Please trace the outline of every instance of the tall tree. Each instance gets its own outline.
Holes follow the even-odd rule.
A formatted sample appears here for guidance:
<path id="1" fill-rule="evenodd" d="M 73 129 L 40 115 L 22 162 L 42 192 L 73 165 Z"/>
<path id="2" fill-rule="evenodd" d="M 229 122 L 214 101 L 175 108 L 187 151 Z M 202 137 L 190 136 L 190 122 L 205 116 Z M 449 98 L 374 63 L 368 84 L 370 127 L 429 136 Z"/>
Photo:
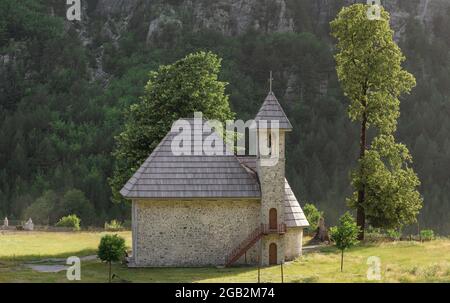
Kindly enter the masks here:
<path id="1" fill-rule="evenodd" d="M 139 103 L 132 105 L 127 115 L 127 120 L 124 127 L 124 131 L 116 138 L 117 147 L 113 153 L 116 163 L 113 177 L 109 180 L 113 191 L 113 200 L 117 202 L 122 200 L 119 191 L 125 183 L 148 156 L 169 130 L 173 122 L 181 118 L 193 117 L 194 112 L 202 112 L 205 119 L 215 119 L 222 121 L 233 118 L 234 114 L 230 111 L 228 96 L 224 94 L 226 83 L 217 80 L 221 65 L 221 59 L 216 55 L 210 52 L 199 52 L 190 55 L 170 65 L 160 66 L 158 70 L 150 72 L 150 79 L 146 86 L 144 95 Z"/>
<path id="2" fill-rule="evenodd" d="M 353 197 L 349 199 L 350 205 L 357 209 L 357 224 L 360 228 L 359 239 L 363 239 L 366 216 L 370 215 L 375 223 L 380 223 L 387 214 L 379 206 L 384 202 L 397 210 L 392 213 L 407 212 L 404 217 L 414 217 L 421 204 L 421 198 L 415 189 L 419 182 L 412 169 L 406 167 L 411 158 L 405 146 L 396 144 L 392 135 L 396 130 L 400 105 L 399 96 L 403 93 L 408 93 L 415 85 L 415 79 L 413 75 L 403 69 L 401 65 L 405 58 L 393 38 L 393 33 L 389 23 L 390 15 L 380 5 L 380 19 L 374 19 L 367 17 L 371 5 L 355 4 L 341 10 L 336 19 L 331 22 L 332 35 L 337 39 L 337 53 L 335 57 L 337 74 L 345 95 L 350 101 L 348 112 L 350 120 L 360 122 L 359 155 L 358 167 L 353 173 L 352 184 L 356 191 Z M 379 136 L 371 152 L 367 154 L 368 146 L 367 130 L 372 127 Z M 388 174 L 393 178 L 403 176 L 403 182 L 397 179 L 401 184 L 395 186 L 382 186 L 381 182 L 390 182 L 381 178 Z M 414 207 L 410 208 L 395 207 L 403 199 L 408 199 Z M 402 197 L 393 198 L 394 194 Z"/>

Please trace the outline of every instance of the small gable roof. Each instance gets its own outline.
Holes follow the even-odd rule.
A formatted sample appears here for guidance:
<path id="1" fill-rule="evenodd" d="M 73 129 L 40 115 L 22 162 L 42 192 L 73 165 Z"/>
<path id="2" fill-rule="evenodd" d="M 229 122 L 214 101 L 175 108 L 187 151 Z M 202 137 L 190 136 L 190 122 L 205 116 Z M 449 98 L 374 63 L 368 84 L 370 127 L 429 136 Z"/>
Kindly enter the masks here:
<path id="1" fill-rule="evenodd" d="M 283 109 L 279 103 L 273 92 L 269 92 L 269 93 L 263 103 L 255 118 L 256 122 L 263 120 L 267 121 L 267 127 L 271 126 L 269 121 L 278 121 L 280 129 L 288 130 L 292 130 L 292 126 Z"/>
<path id="2" fill-rule="evenodd" d="M 203 134 L 195 141 L 195 136 L 191 139 L 191 155 L 175 155 L 171 150 L 172 140 L 180 133 L 171 131 L 164 138 L 120 191 L 125 198 L 200 198 L 260 198 L 261 194 L 256 174 L 244 167 L 236 158 L 233 153 L 227 152 L 225 143 L 223 155 L 207 155 L 203 152 L 199 155 L 194 155 L 194 147 L 204 143 L 205 138 L 211 136 L 218 142 L 224 142 L 214 131 L 210 133 L 199 132 Z M 189 122 L 192 130 L 199 127 L 194 125 L 194 119 L 182 119 Z"/>

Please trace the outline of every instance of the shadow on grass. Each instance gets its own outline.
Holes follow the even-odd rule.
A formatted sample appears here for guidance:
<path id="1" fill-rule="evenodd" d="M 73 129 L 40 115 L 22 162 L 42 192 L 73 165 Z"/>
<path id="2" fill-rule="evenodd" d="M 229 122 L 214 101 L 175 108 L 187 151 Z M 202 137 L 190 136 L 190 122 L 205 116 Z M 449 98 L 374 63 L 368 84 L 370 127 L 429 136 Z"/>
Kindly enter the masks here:
<path id="1" fill-rule="evenodd" d="M 350 248 L 345 250 L 347 252 L 352 252 L 359 251 L 379 246 L 379 244 L 370 242 L 366 242 L 368 243 L 361 243 Z M 329 245 L 327 246 L 321 247 L 319 250 L 320 253 L 329 254 L 336 254 L 340 253 L 340 250 L 334 245 Z"/>
<path id="2" fill-rule="evenodd" d="M 85 250 L 81 250 L 72 252 L 67 252 L 59 254 L 35 254 L 15 256 L 16 255 L 8 256 L 4 256 L 0 257 L 0 261 L 15 261 L 19 262 L 30 261 L 36 261 L 46 259 L 65 259 L 71 256 L 83 257 L 86 256 L 92 255 L 96 255 L 97 251 L 94 249 L 83 249 Z"/>
<path id="3" fill-rule="evenodd" d="M 257 282 L 257 267 L 243 266 L 226 268 L 206 267 L 197 267 L 175 268 L 170 267 L 162 268 L 128 268 L 125 264 L 117 263 L 113 265 L 113 272 L 117 277 L 114 282 L 118 283 L 122 282 L 133 283 L 159 283 L 163 282 L 182 283 L 189 283 L 202 282 L 206 280 L 213 279 L 230 280 L 225 282 L 234 282 L 237 275 L 245 275 L 239 279 L 245 282 Z M 65 279 L 66 272 L 62 271 L 57 273 L 44 273 L 33 270 L 25 266 L 25 264 L 36 263 L 40 265 L 48 265 L 65 264 L 65 259 L 70 256 L 76 256 L 80 257 L 91 255 L 95 255 L 96 251 L 91 249 L 76 251 L 59 254 L 37 255 L 9 256 L 0 258 L 0 271 L 3 274 L 9 273 L 5 278 L 11 282 L 15 281 L 30 282 L 70 282 Z M 79 282 L 102 283 L 108 282 L 108 265 L 98 260 L 82 260 L 81 264 L 82 280 Z M 254 277 L 250 273 L 254 271 Z"/>

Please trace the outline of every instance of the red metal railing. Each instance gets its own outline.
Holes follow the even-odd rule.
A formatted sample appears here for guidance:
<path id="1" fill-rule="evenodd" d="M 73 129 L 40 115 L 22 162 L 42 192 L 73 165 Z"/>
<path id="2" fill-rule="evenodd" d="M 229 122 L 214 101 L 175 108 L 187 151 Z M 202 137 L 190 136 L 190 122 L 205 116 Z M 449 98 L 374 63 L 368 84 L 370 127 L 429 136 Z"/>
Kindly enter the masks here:
<path id="1" fill-rule="evenodd" d="M 263 229 L 263 233 L 266 235 L 267 234 L 274 234 L 272 233 L 284 234 L 286 231 L 286 225 L 283 223 L 281 223 L 277 225 L 277 228 L 270 228 L 270 226 L 266 224 L 264 224 L 262 225 Z"/>
<path id="2" fill-rule="evenodd" d="M 229 266 L 235 262 L 243 255 L 260 239 L 265 235 L 270 234 L 278 233 L 279 234 L 284 234 L 286 231 L 286 225 L 283 223 L 277 225 L 276 229 L 271 228 L 266 224 L 262 224 L 257 228 L 243 241 L 235 248 L 232 251 L 226 258 L 225 262 L 225 266 Z"/>
<path id="3" fill-rule="evenodd" d="M 232 251 L 226 258 L 225 262 L 225 266 L 228 266 L 232 264 L 238 260 L 245 252 L 257 242 L 263 235 L 264 228 L 262 224 L 258 228 L 253 231 L 248 237 L 235 248 Z"/>

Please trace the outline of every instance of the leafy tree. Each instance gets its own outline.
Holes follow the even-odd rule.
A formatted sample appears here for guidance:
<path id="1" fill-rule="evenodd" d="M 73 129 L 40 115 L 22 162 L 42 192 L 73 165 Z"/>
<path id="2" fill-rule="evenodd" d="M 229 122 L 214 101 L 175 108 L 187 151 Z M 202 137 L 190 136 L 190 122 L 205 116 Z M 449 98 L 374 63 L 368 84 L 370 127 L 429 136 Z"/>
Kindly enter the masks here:
<path id="1" fill-rule="evenodd" d="M 360 162 L 362 175 L 355 171 L 353 173 L 353 185 L 358 188 L 365 184 L 366 195 L 365 196 L 364 206 L 366 217 L 372 226 L 390 229 L 398 229 L 405 225 L 416 223 L 416 218 L 422 206 L 422 199 L 419 193 L 416 189 L 421 183 L 412 168 L 408 167 L 408 163 L 411 163 L 411 157 L 406 146 L 394 142 L 393 136 L 380 135 L 374 139 L 370 150 L 366 151 L 365 157 Z M 355 205 L 356 199 L 356 195 L 350 203 Z"/>
<path id="2" fill-rule="evenodd" d="M 57 222 L 55 226 L 60 227 L 69 227 L 76 231 L 80 230 L 80 224 L 81 220 L 75 215 L 70 215 L 62 217 L 58 222 Z"/>
<path id="3" fill-rule="evenodd" d="M 129 110 L 123 132 L 116 137 L 117 146 L 113 154 L 116 161 L 114 175 L 110 180 L 110 184 L 113 190 L 113 201 L 121 201 L 120 190 L 125 183 L 148 156 L 170 129 L 173 122 L 181 118 L 193 117 L 194 112 L 199 111 L 203 113 L 204 118 L 224 121 L 233 117 L 228 101 L 228 96 L 224 93 L 226 83 L 218 80 L 218 75 L 221 65 L 221 59 L 211 52 L 200 52 L 189 55 L 170 65 L 160 66 L 157 71 L 150 72 L 150 78 L 145 88 L 145 92 L 140 102 L 131 106 Z"/>
<path id="4" fill-rule="evenodd" d="M 370 5 L 354 4 L 341 10 L 336 19 L 331 22 L 332 35 L 337 38 L 336 71 L 345 95 L 350 101 L 348 111 L 349 119 L 360 122 L 360 134 L 358 167 L 353 172 L 352 184 L 356 191 L 348 203 L 357 210 L 357 223 L 360 228 L 359 239 L 363 239 L 366 217 L 370 219 L 372 225 L 386 225 L 405 224 L 411 222 L 421 204 L 421 197 L 416 191 L 419 181 L 413 170 L 406 166 L 412 161 L 405 146 L 394 142 L 393 134 L 396 130 L 400 104 L 399 97 L 402 93 L 408 93 L 415 85 L 415 77 L 404 70 L 401 65 L 405 58 L 393 38 L 393 33 L 389 24 L 389 14 L 380 6 L 381 20 L 371 20 L 366 16 Z M 367 131 L 371 126 L 380 134 L 375 140 L 370 151 L 367 145 Z M 402 213 L 395 224 L 393 216 Z M 390 182 L 397 178 L 397 182 L 390 184 Z M 391 177 L 386 180 L 380 177 Z M 403 207 L 405 202 L 409 207 Z"/>
<path id="5" fill-rule="evenodd" d="M 359 233 L 359 228 L 356 223 L 352 215 L 347 211 L 339 220 L 338 226 L 332 227 L 330 229 L 330 233 L 332 241 L 334 241 L 336 246 L 341 252 L 341 272 L 343 271 L 344 253 L 345 250 L 357 244 L 358 242 L 357 238 Z"/>
<path id="6" fill-rule="evenodd" d="M 38 223 L 46 225 L 50 223 L 50 219 L 53 210 L 58 200 L 56 193 L 50 190 L 43 193 L 35 202 L 26 208 L 24 212 L 23 217 L 26 221 L 30 217 L 36 223 Z"/>
<path id="7" fill-rule="evenodd" d="M 111 266 L 112 262 L 117 262 L 121 260 L 125 256 L 126 252 L 125 240 L 121 237 L 117 235 L 106 235 L 101 238 L 100 243 L 98 249 L 98 257 L 103 261 L 109 263 L 109 282 L 111 283 L 112 274 L 111 271 Z"/>
<path id="8" fill-rule="evenodd" d="M 304 213 L 310 225 L 307 230 L 313 231 L 317 230 L 318 224 L 320 218 L 323 217 L 323 211 L 319 211 L 316 207 L 316 206 L 312 204 L 306 203 L 304 207 L 303 208 Z"/>
<path id="9" fill-rule="evenodd" d="M 425 229 L 420 231 L 420 237 L 421 241 L 429 241 L 435 239 L 435 235 L 433 230 L 429 229 Z"/>

